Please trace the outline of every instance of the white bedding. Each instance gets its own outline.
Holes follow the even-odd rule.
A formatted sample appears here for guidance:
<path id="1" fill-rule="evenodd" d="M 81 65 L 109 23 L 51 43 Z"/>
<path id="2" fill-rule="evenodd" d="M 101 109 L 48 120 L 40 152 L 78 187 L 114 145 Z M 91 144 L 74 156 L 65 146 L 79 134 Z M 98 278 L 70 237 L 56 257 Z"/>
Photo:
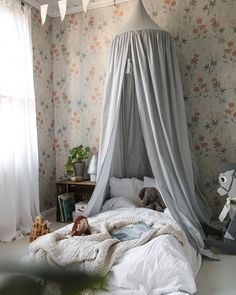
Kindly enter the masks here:
<path id="1" fill-rule="evenodd" d="M 108 275 L 108 283 L 107 290 L 95 294 L 138 295 L 159 295 L 170 294 L 174 295 L 189 294 L 194 294 L 196 291 L 195 278 L 201 266 L 201 255 L 200 257 L 188 242 L 184 247 L 171 235 L 163 235 L 152 240 L 146 244 L 127 251 L 113 266 Z M 100 216 L 109 218 L 137 216 L 141 216 L 149 223 L 158 219 L 168 218 L 172 219 L 167 210 L 163 213 L 143 208 L 123 208 L 105 212 L 100 214 Z M 69 225 L 57 231 L 62 233 L 68 231 L 72 225 Z"/>

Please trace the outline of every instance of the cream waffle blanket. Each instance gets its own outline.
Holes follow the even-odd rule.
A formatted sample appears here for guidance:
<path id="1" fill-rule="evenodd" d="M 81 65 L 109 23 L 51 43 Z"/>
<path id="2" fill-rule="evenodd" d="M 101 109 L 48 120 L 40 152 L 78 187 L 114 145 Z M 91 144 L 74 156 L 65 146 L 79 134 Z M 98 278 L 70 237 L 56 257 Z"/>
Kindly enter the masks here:
<path id="1" fill-rule="evenodd" d="M 98 272 L 101 274 L 106 274 L 119 257 L 125 252 L 130 249 L 145 244 L 157 236 L 168 234 L 172 234 L 179 242 L 183 244 L 187 243 L 187 239 L 185 234 L 181 228 L 175 223 L 167 219 L 159 220 L 150 224 L 151 228 L 147 233 L 143 234 L 141 238 L 122 242 L 115 238 L 112 238 L 109 232 L 113 230 L 130 224 L 134 224 L 141 221 L 147 223 L 146 221 L 136 217 L 130 217 L 111 219 L 100 218 L 98 216 L 91 221 L 88 219 L 91 229 L 91 235 L 70 237 L 58 232 L 51 233 L 41 237 L 36 240 L 29 246 L 31 254 L 31 263 L 36 264 L 47 264 L 51 266 L 57 266 L 89 272 Z"/>

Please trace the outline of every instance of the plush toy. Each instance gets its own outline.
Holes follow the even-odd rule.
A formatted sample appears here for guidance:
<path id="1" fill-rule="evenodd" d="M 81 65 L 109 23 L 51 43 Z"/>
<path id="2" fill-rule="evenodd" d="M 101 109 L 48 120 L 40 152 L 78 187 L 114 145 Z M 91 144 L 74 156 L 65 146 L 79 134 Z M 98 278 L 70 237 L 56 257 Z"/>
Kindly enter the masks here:
<path id="1" fill-rule="evenodd" d="M 166 207 L 158 190 L 154 187 L 144 187 L 139 193 L 139 197 L 142 201 L 142 205 L 146 208 L 152 209 L 161 212 L 163 212 Z"/>
<path id="2" fill-rule="evenodd" d="M 46 234 L 49 233 L 49 225 L 48 221 L 44 220 L 45 219 L 41 216 L 37 216 L 32 226 L 29 239 L 30 239 L 30 242 L 34 241 L 36 239 L 41 236 Z"/>
<path id="3" fill-rule="evenodd" d="M 71 233 L 71 236 L 78 235 L 84 235 L 91 234 L 90 230 L 90 226 L 89 226 L 87 218 L 81 215 L 77 217 L 73 225 Z"/>

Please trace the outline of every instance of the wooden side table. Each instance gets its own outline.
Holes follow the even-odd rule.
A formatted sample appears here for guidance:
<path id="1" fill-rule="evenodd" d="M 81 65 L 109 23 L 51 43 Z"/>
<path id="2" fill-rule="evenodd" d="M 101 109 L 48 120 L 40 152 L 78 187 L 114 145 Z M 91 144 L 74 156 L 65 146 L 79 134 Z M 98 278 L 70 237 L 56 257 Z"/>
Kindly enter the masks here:
<path id="1" fill-rule="evenodd" d="M 86 180 L 85 180 L 81 182 L 73 181 L 70 179 L 66 179 L 61 181 L 56 182 L 56 197 L 57 211 L 56 215 L 57 221 L 60 221 L 59 207 L 58 200 L 58 195 L 65 193 L 71 192 L 75 192 L 79 195 L 76 198 L 76 202 L 83 200 L 81 196 L 82 194 L 86 194 L 90 198 L 94 190 L 96 183 L 97 182 L 93 182 Z"/>

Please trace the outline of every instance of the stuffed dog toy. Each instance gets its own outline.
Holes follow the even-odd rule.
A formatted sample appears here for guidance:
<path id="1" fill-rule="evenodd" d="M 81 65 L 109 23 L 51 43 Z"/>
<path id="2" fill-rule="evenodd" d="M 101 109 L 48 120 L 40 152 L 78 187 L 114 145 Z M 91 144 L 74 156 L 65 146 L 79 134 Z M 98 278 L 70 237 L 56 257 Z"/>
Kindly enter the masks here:
<path id="1" fill-rule="evenodd" d="M 161 212 L 163 212 L 166 207 L 164 202 L 158 190 L 154 187 L 144 187 L 139 193 L 139 198 L 141 199 L 142 203 L 142 205 L 146 208 L 152 209 Z"/>

